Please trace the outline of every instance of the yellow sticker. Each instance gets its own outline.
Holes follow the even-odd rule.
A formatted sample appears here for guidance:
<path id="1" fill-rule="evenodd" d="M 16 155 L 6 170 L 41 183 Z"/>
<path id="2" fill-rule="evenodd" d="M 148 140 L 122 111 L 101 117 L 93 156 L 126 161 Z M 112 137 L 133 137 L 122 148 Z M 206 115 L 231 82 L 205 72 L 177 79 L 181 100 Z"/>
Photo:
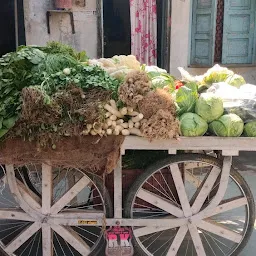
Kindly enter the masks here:
<path id="1" fill-rule="evenodd" d="M 81 225 L 97 225 L 98 222 L 95 220 L 78 220 L 78 224 Z"/>

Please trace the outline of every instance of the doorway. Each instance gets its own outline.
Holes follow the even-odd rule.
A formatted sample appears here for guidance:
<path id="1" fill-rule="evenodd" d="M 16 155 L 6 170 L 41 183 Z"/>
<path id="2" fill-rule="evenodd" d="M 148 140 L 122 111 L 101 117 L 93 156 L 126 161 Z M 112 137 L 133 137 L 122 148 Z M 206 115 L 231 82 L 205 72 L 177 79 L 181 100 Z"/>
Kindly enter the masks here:
<path id="1" fill-rule="evenodd" d="M 15 17 L 15 0 L 10 0 L 6 1 L 2 1 L 0 11 L 0 56 L 12 51 L 15 51 L 16 47 L 16 43 L 18 45 L 24 45 L 25 43 L 25 38 L 24 17 L 23 0 L 17 0 L 17 16 L 16 14 L 17 20 L 17 40 L 16 42 Z"/>
<path id="2" fill-rule="evenodd" d="M 130 12 L 130 7 L 129 0 L 103 0 L 103 16 L 104 38 L 104 57 L 108 58 L 117 55 L 129 55 L 131 52 L 131 35 Z M 169 69 L 169 61 L 168 50 L 169 46 L 167 41 L 169 32 L 167 26 L 170 15 L 170 6 L 161 0 L 157 0 L 157 35 L 158 39 L 157 42 L 158 66 L 164 68 Z"/>

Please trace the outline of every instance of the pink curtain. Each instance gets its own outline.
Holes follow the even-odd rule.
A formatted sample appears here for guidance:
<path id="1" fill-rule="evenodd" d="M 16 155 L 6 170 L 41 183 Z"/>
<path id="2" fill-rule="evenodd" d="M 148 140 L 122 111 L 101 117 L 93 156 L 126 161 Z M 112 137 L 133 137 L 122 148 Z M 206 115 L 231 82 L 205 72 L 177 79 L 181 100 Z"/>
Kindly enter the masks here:
<path id="1" fill-rule="evenodd" d="M 130 0 L 130 5 L 131 27 L 131 53 L 136 56 L 136 57 L 141 63 L 149 65 L 157 65 L 157 9 L 156 0 Z"/>

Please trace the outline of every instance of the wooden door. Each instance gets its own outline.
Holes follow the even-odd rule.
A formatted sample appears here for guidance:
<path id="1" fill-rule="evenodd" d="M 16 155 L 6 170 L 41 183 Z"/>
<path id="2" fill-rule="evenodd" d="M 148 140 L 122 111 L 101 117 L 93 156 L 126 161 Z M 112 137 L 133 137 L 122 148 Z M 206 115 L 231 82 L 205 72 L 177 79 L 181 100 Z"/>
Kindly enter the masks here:
<path id="1" fill-rule="evenodd" d="M 224 20 L 223 39 L 222 62 L 224 64 L 251 64 L 253 61 L 253 48 L 255 47 L 254 42 L 255 21 L 256 1 L 254 0 L 225 0 Z"/>
<path id="2" fill-rule="evenodd" d="M 192 42 L 191 49 L 192 47 L 191 56 L 191 64 L 197 64 L 210 66 L 213 64 L 214 56 L 215 35 L 216 25 L 216 0 L 193 0 L 192 32 Z"/>

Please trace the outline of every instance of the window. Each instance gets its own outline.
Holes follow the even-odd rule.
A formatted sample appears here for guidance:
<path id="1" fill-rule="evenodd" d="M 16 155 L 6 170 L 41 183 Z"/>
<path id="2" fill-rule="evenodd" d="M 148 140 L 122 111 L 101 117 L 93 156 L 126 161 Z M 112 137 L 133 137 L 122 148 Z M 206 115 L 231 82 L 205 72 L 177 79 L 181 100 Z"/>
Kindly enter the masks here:
<path id="1" fill-rule="evenodd" d="M 256 30 L 255 26 L 256 10 L 256 0 L 193 0 L 192 26 L 191 30 L 192 34 L 191 43 L 191 65 L 212 66 L 215 62 L 225 64 L 256 64 Z"/>

